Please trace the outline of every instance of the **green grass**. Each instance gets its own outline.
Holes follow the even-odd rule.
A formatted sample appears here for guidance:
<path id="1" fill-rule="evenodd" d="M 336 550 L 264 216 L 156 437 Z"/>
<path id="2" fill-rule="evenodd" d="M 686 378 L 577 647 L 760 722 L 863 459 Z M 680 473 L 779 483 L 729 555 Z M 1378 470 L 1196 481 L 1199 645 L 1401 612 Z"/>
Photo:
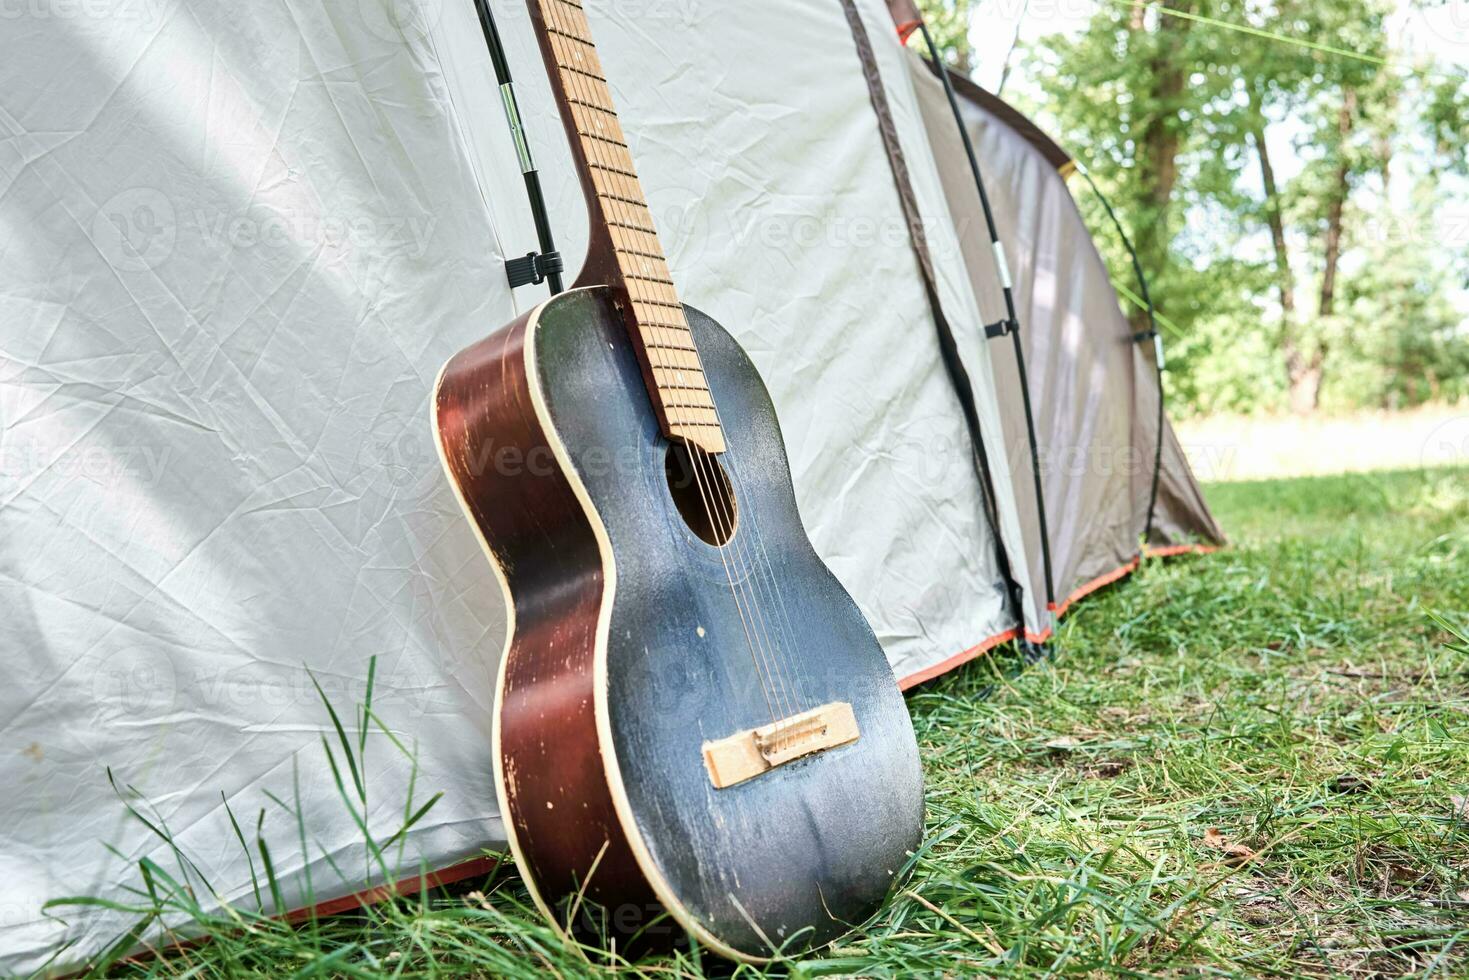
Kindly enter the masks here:
<path id="1" fill-rule="evenodd" d="M 1215 486 L 1208 497 L 1236 545 L 1217 556 L 1148 563 L 1133 579 L 1082 604 L 1064 624 L 1052 660 L 1025 669 L 1006 653 L 924 686 L 910 700 L 927 764 L 929 826 L 910 881 L 873 923 L 834 949 L 770 972 L 796 975 L 1469 976 L 1469 640 L 1469 472 L 1437 471 Z M 216 941 L 117 969 L 148 976 L 507 976 L 545 972 L 659 977 L 729 975 L 732 968 L 700 955 L 595 968 L 541 925 L 509 869 L 473 886 L 293 928 L 251 917 L 203 922 Z"/>

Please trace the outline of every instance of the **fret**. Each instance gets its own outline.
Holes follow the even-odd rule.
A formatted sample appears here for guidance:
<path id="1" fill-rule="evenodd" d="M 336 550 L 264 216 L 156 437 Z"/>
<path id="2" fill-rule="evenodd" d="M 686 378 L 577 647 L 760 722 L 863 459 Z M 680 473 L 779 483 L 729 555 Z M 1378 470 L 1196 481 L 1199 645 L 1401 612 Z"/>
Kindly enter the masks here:
<path id="1" fill-rule="evenodd" d="M 586 97 L 573 97 L 568 100 L 573 107 L 574 115 L 585 118 L 587 127 L 625 148 L 628 144 L 615 111 L 608 105 L 596 102 Z"/>
<path id="2" fill-rule="evenodd" d="M 576 40 L 553 35 L 550 40 L 556 55 L 557 67 L 562 75 L 570 93 L 584 98 L 610 110 L 614 109 L 610 84 L 605 78 L 602 66 L 594 48 Z"/>
<path id="3" fill-rule="evenodd" d="M 652 369 L 660 388 L 671 391 L 709 391 L 708 387 L 702 376 L 691 379 L 684 373 L 672 368 L 656 367 Z"/>
<path id="4" fill-rule="evenodd" d="M 567 91 L 568 104 L 590 110 L 599 111 L 605 115 L 600 120 L 605 126 L 609 120 L 605 116 L 616 116 L 615 106 L 610 88 L 604 83 L 598 82 L 573 64 L 560 70 L 559 74 Z"/>
<path id="5" fill-rule="evenodd" d="M 572 110 L 580 141 L 585 145 L 590 141 L 595 141 L 596 147 L 587 145 L 588 150 L 596 150 L 602 159 L 608 162 L 610 168 L 630 178 L 636 175 L 629 149 L 624 139 L 611 133 L 600 119 L 585 106 L 573 103 Z"/>
<path id="6" fill-rule="evenodd" d="M 631 230 L 620 226 L 612 226 L 610 230 L 615 247 L 623 254 L 635 255 L 662 260 L 663 256 L 656 236 L 643 232 Z"/>
<path id="7" fill-rule="evenodd" d="M 584 12 L 579 4 L 567 3 L 562 0 L 546 0 L 543 6 L 548 16 L 548 24 L 552 30 L 588 43 L 592 43 L 589 25 L 586 20 Z"/>
<path id="8" fill-rule="evenodd" d="M 697 353 L 696 348 L 692 342 L 692 335 L 686 329 L 682 330 L 665 326 L 650 326 L 641 323 L 638 328 L 647 345 L 663 350 L 681 350 Z"/>
<path id="9" fill-rule="evenodd" d="M 640 317 L 647 315 L 657 316 L 665 309 L 681 310 L 681 303 L 678 302 L 676 294 L 669 283 L 653 282 L 638 277 L 625 275 L 627 288 L 635 306 L 644 307 L 635 310 Z"/>
<path id="10" fill-rule="evenodd" d="M 644 307 L 640 310 L 634 309 L 635 317 L 641 325 L 679 331 L 688 334 L 689 327 L 680 310 L 665 307 L 661 311 L 646 304 L 640 304 Z"/>
<path id="11" fill-rule="evenodd" d="M 649 345 L 669 350 L 684 350 L 696 352 L 691 333 L 687 327 L 672 327 L 665 325 L 651 325 L 639 323 L 640 331 Z"/>
<path id="12" fill-rule="evenodd" d="M 608 217 L 608 223 L 615 226 L 651 235 L 656 234 L 655 230 L 650 223 L 646 225 L 641 225 L 633 224 Z"/>
<path id="13" fill-rule="evenodd" d="M 679 408 L 674 416 L 675 425 L 718 425 L 718 415 L 716 410 L 712 407 L 695 407 Z"/>
<path id="14" fill-rule="evenodd" d="M 567 29 L 551 28 L 551 43 L 558 60 L 558 67 L 573 65 L 606 85 L 606 79 L 595 46 L 589 43 L 582 37 Z"/>
<path id="15" fill-rule="evenodd" d="M 644 323 L 638 323 L 638 330 L 646 345 L 663 350 L 682 350 L 697 354 L 690 331 L 685 327 L 681 328 L 662 325 L 651 325 Z"/>
<path id="16" fill-rule="evenodd" d="M 674 285 L 671 272 L 665 260 L 660 256 L 631 252 L 617 248 L 619 266 L 625 274 Z"/>
<path id="17" fill-rule="evenodd" d="M 578 136 L 581 142 L 594 141 L 597 145 L 588 149 L 596 149 L 613 168 L 631 178 L 636 176 L 636 170 L 624 133 L 607 125 L 606 116 L 594 108 L 580 103 L 571 103 L 570 107 L 577 126 Z"/>
<path id="18" fill-rule="evenodd" d="M 634 311 L 639 324 L 650 329 L 659 329 L 673 332 L 683 342 L 691 342 L 691 330 L 686 320 L 682 315 L 682 311 L 668 307 L 649 309 L 646 304 L 641 304 L 645 309 Z"/>
<path id="19" fill-rule="evenodd" d="M 711 393 L 707 388 L 699 386 L 687 386 L 676 389 L 672 389 L 668 391 L 669 396 L 675 400 L 670 407 L 697 409 L 712 409 L 716 407 Z"/>
<path id="20" fill-rule="evenodd" d="M 624 269 L 625 274 L 628 278 L 643 283 L 650 283 L 656 295 L 660 293 L 659 287 L 666 287 L 666 297 L 662 303 L 681 309 L 682 304 L 678 300 L 671 280 L 665 277 L 651 275 L 639 272 L 635 273 Z"/>
<path id="21" fill-rule="evenodd" d="M 655 368 L 693 372 L 702 377 L 702 369 L 696 353 L 681 348 L 670 349 L 657 345 L 644 343 L 651 366 Z"/>
<path id="22" fill-rule="evenodd" d="M 638 325 L 649 341 L 660 343 L 670 347 L 681 346 L 687 349 L 694 350 L 691 332 L 686 324 L 675 324 L 651 322 L 640 318 Z"/>
<path id="23" fill-rule="evenodd" d="M 607 191 L 599 192 L 599 197 L 610 203 L 617 204 L 627 205 L 636 209 L 646 209 L 646 204 L 639 198 Z"/>
<path id="24" fill-rule="evenodd" d="M 635 173 L 618 166 L 614 160 L 594 159 L 589 162 L 593 184 L 598 187 L 617 188 L 624 192 L 624 196 L 631 196 L 625 192 L 630 192 L 637 197 L 640 207 L 646 211 L 646 203 L 642 196 L 640 186 Z M 588 147 L 589 153 L 598 148 Z"/>
<path id="25" fill-rule="evenodd" d="M 658 262 L 667 262 L 662 255 L 633 243 L 639 241 L 633 234 L 625 229 L 619 228 L 614 236 L 614 243 L 620 255 L 651 260 Z"/>
<path id="26" fill-rule="evenodd" d="M 629 144 L 614 112 L 606 106 L 585 97 L 574 97 L 568 100 L 579 123 L 588 133 L 595 133 L 624 148 Z"/>
<path id="27" fill-rule="evenodd" d="M 693 345 L 674 343 L 654 338 L 648 338 L 646 330 L 643 330 L 645 346 L 651 350 L 682 352 L 697 354 L 697 350 Z M 676 362 L 668 366 L 683 366 Z"/>
<path id="28" fill-rule="evenodd" d="M 647 210 L 647 206 L 638 186 L 634 179 L 623 174 L 596 168 L 592 171 L 593 184 L 599 195 L 610 200 L 628 204 L 635 210 L 642 212 Z"/>
<path id="29" fill-rule="evenodd" d="M 645 307 L 641 310 L 634 309 L 635 318 L 640 326 L 650 329 L 658 329 L 672 331 L 684 340 L 691 336 L 690 328 L 681 311 L 670 308 L 650 311 L 646 304 L 640 304 Z"/>
<path id="30" fill-rule="evenodd" d="M 608 80 L 596 71 L 568 63 L 563 63 L 559 65 L 561 70 L 575 73 L 585 77 L 589 83 L 594 83 L 606 87 L 610 90 L 610 84 Z"/>
<path id="31" fill-rule="evenodd" d="M 629 150 L 625 145 L 600 137 L 596 134 L 578 131 L 578 134 L 584 147 L 588 150 L 590 156 L 595 153 L 598 158 L 593 164 L 608 172 L 618 174 L 629 179 L 636 179 L 637 176 Z"/>
<path id="32" fill-rule="evenodd" d="M 646 309 L 641 312 L 636 311 L 638 323 L 651 329 L 655 328 L 674 331 L 686 337 L 690 334 L 690 328 L 686 320 L 679 316 L 679 311 L 665 308 L 663 312 L 665 319 L 659 319 L 657 315 L 649 315 Z"/>
<path id="33" fill-rule="evenodd" d="M 614 253 L 609 284 L 624 292 L 624 314 L 647 375 L 651 395 L 666 435 L 687 439 L 712 454 L 725 451 L 725 441 L 712 393 L 649 207 L 625 133 L 616 111 L 614 95 L 595 45 L 586 12 L 579 0 L 533 0 L 551 77 L 570 136 L 585 167 L 587 189 L 594 225 L 603 229 Z"/>

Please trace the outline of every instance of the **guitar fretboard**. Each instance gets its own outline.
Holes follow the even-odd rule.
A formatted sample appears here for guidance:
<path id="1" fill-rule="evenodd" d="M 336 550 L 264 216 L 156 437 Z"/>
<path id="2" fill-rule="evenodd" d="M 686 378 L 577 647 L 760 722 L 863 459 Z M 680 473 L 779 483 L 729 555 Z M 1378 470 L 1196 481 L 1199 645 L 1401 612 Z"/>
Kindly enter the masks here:
<path id="1" fill-rule="evenodd" d="M 626 290 L 632 336 L 665 434 L 688 440 L 710 453 L 723 453 L 726 446 L 708 383 L 628 147 L 582 4 L 573 0 L 533 0 L 541 13 L 553 82 L 569 131 L 573 131 L 595 195 L 592 220 L 605 225 L 622 282 L 608 284 Z"/>

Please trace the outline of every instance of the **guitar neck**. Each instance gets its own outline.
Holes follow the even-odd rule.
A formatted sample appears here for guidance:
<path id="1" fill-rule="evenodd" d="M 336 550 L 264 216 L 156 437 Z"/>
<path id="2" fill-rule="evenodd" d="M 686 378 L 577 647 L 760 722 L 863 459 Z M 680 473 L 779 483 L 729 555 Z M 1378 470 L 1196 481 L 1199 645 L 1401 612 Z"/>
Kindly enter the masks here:
<path id="1" fill-rule="evenodd" d="M 552 83 L 588 202 L 591 225 L 590 247 L 583 283 L 610 285 L 618 297 L 664 435 L 689 441 L 710 454 L 725 452 L 725 438 L 703 368 L 628 147 L 582 4 L 579 0 L 528 0 Z"/>

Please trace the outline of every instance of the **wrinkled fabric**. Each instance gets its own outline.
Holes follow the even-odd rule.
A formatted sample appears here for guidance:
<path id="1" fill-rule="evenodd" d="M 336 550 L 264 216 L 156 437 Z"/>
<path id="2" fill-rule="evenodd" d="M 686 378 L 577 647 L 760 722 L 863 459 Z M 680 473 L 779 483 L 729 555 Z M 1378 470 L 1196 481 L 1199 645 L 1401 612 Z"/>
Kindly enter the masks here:
<path id="1" fill-rule="evenodd" d="M 249 902 L 252 866 L 230 820 L 233 812 L 253 846 L 257 814 L 290 907 L 349 893 L 382 879 L 343 800 L 365 785 L 365 821 L 379 840 L 398 830 L 408 802 L 445 794 L 389 855 L 388 877 L 451 865 L 503 844 L 489 759 L 490 710 L 506 615 L 492 572 L 439 470 L 428 421 L 432 382 L 445 359 L 535 303 L 538 290 L 509 291 L 502 261 L 536 247 L 529 211 L 471 3 L 393 0 L 263 4 L 123 0 L 35 10 L 7 20 L 0 38 L 0 600 L 5 617 L 1 825 L 0 972 L 79 965 L 133 921 L 124 915 L 40 907 L 65 894 L 124 899 L 144 857 L 181 874 L 168 847 L 125 810 L 123 796 L 186 852 L 201 896 Z M 1011 627 L 990 532 L 852 42 L 837 3 L 685 2 L 590 6 L 593 25 L 684 298 L 722 321 L 752 354 L 780 410 L 802 515 L 818 550 L 863 607 L 900 677 L 914 676 Z M 911 84 L 880 0 L 862 0 L 931 236 L 944 302 L 972 332 L 964 350 L 990 439 L 1005 438 L 978 308 Z M 573 270 L 585 251 L 586 217 L 522 3 L 495 0 L 562 247 Z M 356 754 L 370 659 L 376 658 L 374 714 L 402 743 L 369 733 L 352 778 L 323 700 L 333 704 Z M 996 479 L 1003 532 L 1027 579 L 1015 494 L 1004 471 Z"/>

